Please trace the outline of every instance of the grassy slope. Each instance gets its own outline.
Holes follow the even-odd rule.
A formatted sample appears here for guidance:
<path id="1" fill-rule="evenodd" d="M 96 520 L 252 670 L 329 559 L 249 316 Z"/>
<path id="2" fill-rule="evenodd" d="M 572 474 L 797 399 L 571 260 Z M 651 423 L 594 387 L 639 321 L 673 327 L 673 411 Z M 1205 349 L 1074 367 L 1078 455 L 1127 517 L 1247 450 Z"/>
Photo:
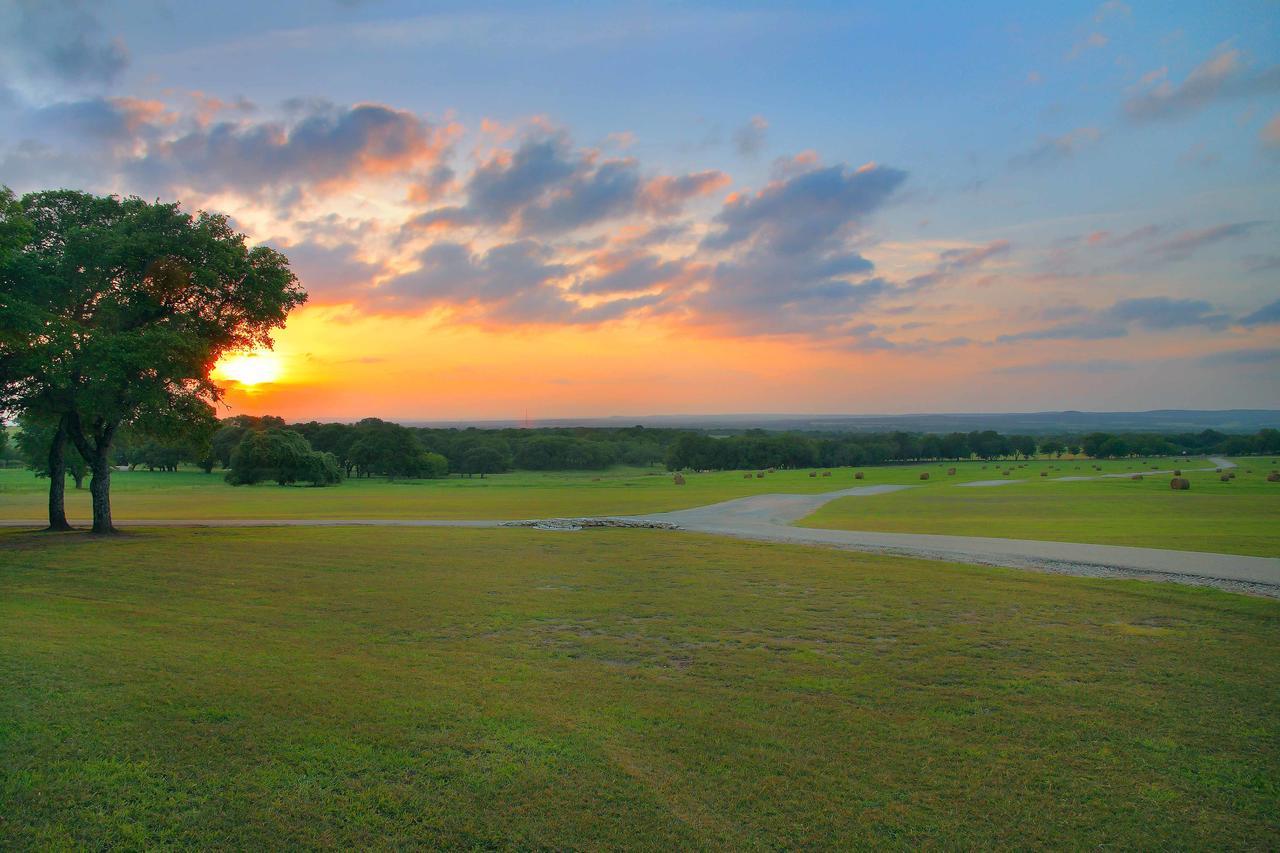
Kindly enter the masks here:
<path id="1" fill-rule="evenodd" d="M 930 488 L 958 481 L 999 477 L 999 465 L 961 464 L 955 478 L 944 475 L 946 466 L 928 465 L 865 468 L 866 480 L 855 482 L 852 469 L 834 469 L 832 477 L 808 477 L 808 471 L 780 471 L 763 479 L 745 479 L 740 471 L 687 475 L 687 486 L 674 486 L 670 476 L 655 469 L 618 469 L 608 472 L 518 472 L 481 478 L 423 481 L 349 480 L 336 487 L 319 489 L 268 485 L 234 488 L 224 483 L 221 473 L 132 471 L 115 474 L 112 482 L 113 506 L 118 522 L 134 518 L 431 518 L 454 519 L 519 518 L 638 513 L 682 509 L 748 495 L 775 492 L 821 492 L 858 485 L 889 483 L 919 483 L 919 472 L 931 471 Z M 0 470 L 0 519 L 41 519 L 46 511 L 47 483 L 22 470 Z M 68 515 L 74 520 L 86 521 L 90 515 L 88 490 L 67 489 Z M 1088 470 L 1088 463 L 1061 462 L 1064 473 L 1073 473 L 1076 465 Z M 1133 463 L 1105 463 L 1109 470 L 1129 470 Z M 1030 469 L 1014 469 L 1025 477 Z"/>
<path id="2" fill-rule="evenodd" d="M 1067 483 L 1056 483 L 1034 475 L 1029 482 L 991 488 L 942 489 L 922 488 L 867 499 L 847 498 L 831 502 L 800 522 L 803 527 L 986 536 L 1128 545 L 1280 557 L 1280 483 L 1267 483 L 1264 476 L 1273 468 L 1269 459 L 1240 459 L 1236 480 L 1223 484 L 1215 472 L 1187 473 L 1192 485 L 1190 491 L 1172 492 L 1168 476 Z M 1026 471 L 1035 471 L 1042 466 L 1034 462 Z"/>
<path id="3" fill-rule="evenodd" d="M 153 530 L 110 540 L 0 532 L 0 847 L 407 845 L 598 847 L 1043 847 L 1274 847 L 1280 837 L 1280 603 L 1195 588 L 1062 577 L 645 531 L 553 534 L 517 530 Z"/>

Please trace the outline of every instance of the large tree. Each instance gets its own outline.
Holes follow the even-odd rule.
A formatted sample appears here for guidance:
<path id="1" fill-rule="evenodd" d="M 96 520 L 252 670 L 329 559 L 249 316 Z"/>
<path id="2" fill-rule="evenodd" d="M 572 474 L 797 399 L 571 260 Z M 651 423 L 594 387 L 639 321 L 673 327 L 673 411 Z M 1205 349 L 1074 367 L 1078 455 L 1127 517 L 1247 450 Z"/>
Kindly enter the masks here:
<path id="1" fill-rule="evenodd" d="M 5 258 L 0 283 L 0 407 L 11 410 L 33 409 L 58 415 L 69 440 L 90 464 L 94 533 L 113 533 L 110 503 L 111 447 L 119 429 L 132 422 L 169 422 L 215 402 L 221 393 L 208 374 L 222 354 L 271 346 L 271 333 L 306 296 L 283 255 L 267 247 L 250 247 L 221 214 L 185 214 L 179 205 L 64 190 L 29 194 L 19 201 L 25 238 L 19 251 Z"/>

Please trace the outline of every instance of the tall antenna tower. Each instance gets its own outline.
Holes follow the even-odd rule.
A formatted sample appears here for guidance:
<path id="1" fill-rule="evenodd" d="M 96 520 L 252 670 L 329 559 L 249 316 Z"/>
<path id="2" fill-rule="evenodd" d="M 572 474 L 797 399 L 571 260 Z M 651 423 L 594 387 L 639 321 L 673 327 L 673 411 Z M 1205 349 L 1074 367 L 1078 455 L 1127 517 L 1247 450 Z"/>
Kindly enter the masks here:
<path id="1" fill-rule="evenodd" d="M 523 422 L 522 420 L 521 428 L 526 429 L 531 429 L 532 425 L 529 416 L 527 407 L 526 406 Z"/>

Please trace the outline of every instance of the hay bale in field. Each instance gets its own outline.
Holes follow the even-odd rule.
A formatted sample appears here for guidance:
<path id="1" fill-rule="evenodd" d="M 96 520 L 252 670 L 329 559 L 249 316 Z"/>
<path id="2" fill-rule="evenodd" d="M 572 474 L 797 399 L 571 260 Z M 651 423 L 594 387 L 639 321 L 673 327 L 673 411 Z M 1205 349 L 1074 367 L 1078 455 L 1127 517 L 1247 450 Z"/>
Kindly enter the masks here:
<path id="1" fill-rule="evenodd" d="M 856 480 L 860 480 L 864 479 L 864 473 L 860 471 L 857 471 L 854 476 Z"/>
<path id="2" fill-rule="evenodd" d="M 678 472 L 674 474 L 673 481 L 675 485 L 682 486 L 686 484 L 686 478 L 680 473 Z"/>
<path id="3" fill-rule="evenodd" d="M 765 476 L 765 472 L 761 471 L 762 472 L 757 472 L 755 476 L 759 479 L 763 479 Z"/>
<path id="4" fill-rule="evenodd" d="M 1171 479 L 1170 485 L 1172 490 L 1190 490 L 1190 482 L 1185 478 L 1179 477 L 1175 477 Z"/>
<path id="5" fill-rule="evenodd" d="M 809 477 L 813 478 L 817 477 L 817 472 L 815 471 L 810 471 L 808 474 Z"/>
<path id="6" fill-rule="evenodd" d="M 947 473 L 949 476 L 953 476 L 957 473 L 957 469 L 953 467 L 947 469 Z"/>
<path id="7" fill-rule="evenodd" d="M 776 473 L 776 468 L 772 467 L 771 467 L 767 469 L 767 473 Z"/>
<path id="8" fill-rule="evenodd" d="M 1048 471 L 1043 471 L 1039 473 L 1041 477 L 1047 477 L 1048 473 Z"/>
<path id="9" fill-rule="evenodd" d="M 822 472 L 822 477 L 831 477 L 833 473 L 829 470 L 827 470 Z"/>
<path id="10" fill-rule="evenodd" d="M 1132 480 L 1143 480 L 1143 475 L 1141 474 L 1134 474 L 1129 478 Z"/>
<path id="11" fill-rule="evenodd" d="M 1231 478 L 1229 474 L 1223 474 L 1219 477 L 1221 482 L 1230 482 Z"/>
<path id="12" fill-rule="evenodd" d="M 1173 472 L 1174 476 L 1179 477 L 1183 474 L 1182 473 L 1181 469 L 1175 469 Z"/>
<path id="13" fill-rule="evenodd" d="M 1280 472 L 1272 472 L 1267 475 L 1266 480 L 1268 482 L 1280 482 Z"/>
<path id="14" fill-rule="evenodd" d="M 927 480 L 930 478 L 930 474 L 927 472 L 922 472 L 919 477 L 920 480 Z"/>
<path id="15" fill-rule="evenodd" d="M 747 479 L 753 479 L 753 475 L 749 472 L 745 473 L 744 474 L 744 478 Z"/>
<path id="16" fill-rule="evenodd" d="M 1230 471 L 1229 473 L 1228 471 L 1228 475 L 1231 479 L 1235 479 L 1236 475 L 1235 471 Z"/>

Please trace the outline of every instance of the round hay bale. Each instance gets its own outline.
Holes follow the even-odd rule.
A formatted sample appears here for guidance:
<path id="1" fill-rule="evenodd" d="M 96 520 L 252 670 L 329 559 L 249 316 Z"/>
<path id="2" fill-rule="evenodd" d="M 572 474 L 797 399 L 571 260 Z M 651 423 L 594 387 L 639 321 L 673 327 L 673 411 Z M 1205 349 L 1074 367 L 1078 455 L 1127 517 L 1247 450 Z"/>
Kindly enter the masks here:
<path id="1" fill-rule="evenodd" d="M 947 469 L 947 474 L 950 476 L 954 476 L 956 473 L 957 469 L 953 467 Z"/>
<path id="2" fill-rule="evenodd" d="M 1041 477 L 1047 477 L 1048 473 L 1047 471 L 1043 471 L 1039 473 Z"/>
<path id="3" fill-rule="evenodd" d="M 686 478 L 680 473 L 678 472 L 674 474 L 673 481 L 675 485 L 682 486 L 686 484 Z"/>
<path id="4" fill-rule="evenodd" d="M 930 478 L 930 474 L 927 472 L 922 472 L 919 477 L 920 480 L 927 480 Z"/>
<path id="5" fill-rule="evenodd" d="M 1280 482 L 1280 472 L 1270 472 L 1266 478 L 1267 482 Z"/>
<path id="6" fill-rule="evenodd" d="M 1237 474 L 1233 471 L 1229 471 L 1231 472 L 1228 472 L 1228 476 L 1232 479 L 1235 479 L 1236 475 Z"/>
<path id="7" fill-rule="evenodd" d="M 749 472 L 748 472 L 744 474 L 744 478 L 747 479 L 753 479 L 753 475 Z"/>
<path id="8" fill-rule="evenodd" d="M 1143 475 L 1141 474 L 1134 474 L 1129 478 L 1132 480 L 1143 480 Z"/>
<path id="9" fill-rule="evenodd" d="M 763 479 L 765 476 L 765 472 L 761 471 L 756 473 L 756 478 Z"/>
<path id="10" fill-rule="evenodd" d="M 860 471 L 857 471 L 854 476 L 856 480 L 860 480 L 864 479 L 864 473 Z"/>
<path id="11" fill-rule="evenodd" d="M 1221 468 L 1215 468 L 1215 472 L 1218 473 L 1220 473 L 1224 470 Z"/>
<path id="12" fill-rule="evenodd" d="M 829 470 L 827 470 L 822 472 L 821 476 L 824 477 L 831 477 L 833 473 Z"/>
<path id="13" fill-rule="evenodd" d="M 1179 477 L 1183 474 L 1182 473 L 1181 469 L 1175 469 L 1173 472 L 1174 476 Z"/>
<path id="14" fill-rule="evenodd" d="M 817 472 L 815 471 L 810 471 L 808 474 L 809 477 L 813 478 L 817 477 Z"/>
<path id="15" fill-rule="evenodd" d="M 1223 474 L 1219 477 L 1221 482 L 1230 482 L 1231 478 L 1228 474 Z"/>
<path id="16" fill-rule="evenodd" d="M 1188 479 L 1180 477 L 1175 477 L 1170 480 L 1171 490 L 1190 490 L 1190 483 Z"/>

